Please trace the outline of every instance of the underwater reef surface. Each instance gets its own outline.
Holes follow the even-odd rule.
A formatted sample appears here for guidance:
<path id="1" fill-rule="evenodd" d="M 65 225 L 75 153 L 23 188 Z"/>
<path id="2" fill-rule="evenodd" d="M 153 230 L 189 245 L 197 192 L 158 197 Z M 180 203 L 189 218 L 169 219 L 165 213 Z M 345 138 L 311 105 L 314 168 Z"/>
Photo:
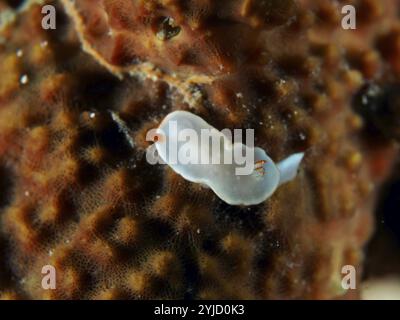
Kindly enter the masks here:
<path id="1" fill-rule="evenodd" d="M 354 4 L 359 12 L 357 30 L 342 30 L 341 1 L 285 1 L 137 0 L 7 1 L 0 3 L 0 16 L 9 18 L 0 26 L 0 297 L 6 299 L 294 299 L 358 298 L 358 291 L 346 292 L 341 286 L 343 265 L 355 265 L 360 280 L 364 263 L 364 248 L 374 229 L 374 208 L 381 184 L 389 176 L 397 152 L 399 87 L 400 21 L 397 15 L 400 5 L 396 0 L 373 0 L 345 1 Z M 279 188 L 271 198 L 257 206 L 229 206 L 210 190 L 185 180 L 166 166 L 148 164 L 146 160 L 146 131 L 156 127 L 169 112 L 188 109 L 219 129 L 254 128 L 256 137 L 255 144 L 266 150 L 273 159 L 280 160 L 296 152 L 305 152 L 305 159 L 295 180 Z M 57 10 L 57 29 L 45 31 L 41 25 L 43 4 L 53 4 Z M 57 271 L 57 290 L 42 290 L 42 269 L 44 265 L 53 265 Z M 129 126 L 134 144 L 133 149 L 109 114 L 115 111 Z"/>

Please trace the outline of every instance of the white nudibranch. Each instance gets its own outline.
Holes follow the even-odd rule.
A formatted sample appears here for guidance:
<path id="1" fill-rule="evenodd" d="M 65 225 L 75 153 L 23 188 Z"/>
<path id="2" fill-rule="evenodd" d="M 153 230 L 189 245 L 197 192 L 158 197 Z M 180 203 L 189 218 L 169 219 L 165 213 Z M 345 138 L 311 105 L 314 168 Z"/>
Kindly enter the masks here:
<path id="1" fill-rule="evenodd" d="M 280 185 L 294 179 L 305 153 L 296 153 L 276 164 L 266 153 L 263 149 L 242 144 L 228 135 L 226 130 L 219 131 L 198 116 L 186 111 L 176 111 L 167 115 L 156 130 L 152 133 L 152 137 L 148 134 L 148 139 L 155 142 L 150 148 L 147 156 L 156 150 L 159 157 L 177 173 L 187 180 L 196 183 L 200 183 L 212 189 L 220 199 L 231 205 L 254 205 L 259 204 L 269 198 Z M 214 146 L 214 141 L 218 142 L 217 147 Z M 203 132 L 208 132 L 208 138 Z M 225 158 L 226 154 L 231 156 Z"/>

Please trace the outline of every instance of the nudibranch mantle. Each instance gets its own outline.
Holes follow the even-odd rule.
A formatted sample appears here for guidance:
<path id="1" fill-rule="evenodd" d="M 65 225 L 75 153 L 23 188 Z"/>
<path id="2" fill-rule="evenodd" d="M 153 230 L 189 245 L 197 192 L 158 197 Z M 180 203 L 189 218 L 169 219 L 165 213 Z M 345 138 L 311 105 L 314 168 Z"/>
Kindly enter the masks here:
<path id="1" fill-rule="evenodd" d="M 200 117 L 187 111 L 174 111 L 166 116 L 156 130 L 157 138 L 153 139 L 155 143 L 150 147 L 156 148 L 159 157 L 177 173 L 187 180 L 196 183 L 200 183 L 212 189 L 219 198 L 231 205 L 257 205 L 269 198 L 280 185 L 294 179 L 305 153 L 296 153 L 276 164 L 266 153 L 263 149 L 257 147 L 253 148 L 227 138 L 226 134 L 214 128 Z M 233 155 L 237 152 L 250 156 L 251 161 L 251 174 L 238 175 L 239 166 L 234 160 L 227 164 L 222 155 L 218 164 L 211 161 L 207 163 L 187 161 L 183 163 L 172 158 L 171 154 L 181 155 L 180 150 L 190 151 L 191 156 L 195 154 L 194 158 L 199 159 L 205 154 L 205 158 L 212 156 L 212 146 L 205 146 L 202 139 L 195 139 L 194 135 L 200 137 L 204 129 L 211 133 L 211 139 L 216 138 L 217 141 L 221 141 L 220 148 L 217 152 L 229 152 Z"/>

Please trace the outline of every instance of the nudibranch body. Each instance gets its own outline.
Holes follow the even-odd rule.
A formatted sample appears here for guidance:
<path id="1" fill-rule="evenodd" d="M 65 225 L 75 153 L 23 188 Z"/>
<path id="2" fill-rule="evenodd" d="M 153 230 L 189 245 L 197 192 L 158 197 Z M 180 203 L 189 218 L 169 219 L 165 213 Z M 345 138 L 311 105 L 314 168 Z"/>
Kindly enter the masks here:
<path id="1" fill-rule="evenodd" d="M 155 142 L 151 147 L 153 153 L 156 147 L 159 157 L 175 171 L 187 180 L 207 186 L 213 190 L 219 198 L 231 205 L 253 205 L 260 204 L 271 196 L 278 186 L 295 178 L 304 153 L 295 153 L 277 164 L 269 157 L 263 149 L 257 147 L 253 147 L 237 142 L 227 135 L 225 130 L 219 131 L 198 116 L 186 111 L 175 111 L 166 116 L 154 133 L 148 134 L 148 139 Z M 210 146 L 210 140 L 214 142 Z M 214 145 L 215 141 L 220 143 Z"/>

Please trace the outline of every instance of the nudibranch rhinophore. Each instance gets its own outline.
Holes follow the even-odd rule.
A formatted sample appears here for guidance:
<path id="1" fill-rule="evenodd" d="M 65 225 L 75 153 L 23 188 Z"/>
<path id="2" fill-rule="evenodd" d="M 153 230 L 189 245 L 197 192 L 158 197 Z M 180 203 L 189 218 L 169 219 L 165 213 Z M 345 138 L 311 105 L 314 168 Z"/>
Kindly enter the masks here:
<path id="1" fill-rule="evenodd" d="M 254 205 L 262 203 L 272 195 L 278 186 L 295 178 L 299 167 L 305 153 L 296 153 L 276 164 L 266 153 L 263 149 L 243 144 L 240 137 L 239 143 L 229 135 L 229 130 L 219 131 L 210 125 L 200 117 L 187 111 L 174 111 L 166 116 L 158 128 L 148 134 L 147 139 L 154 141 L 147 154 L 148 161 L 154 161 L 154 152 L 177 173 L 187 180 L 196 183 L 200 183 L 212 189 L 219 198 L 231 205 Z M 246 141 L 249 138 L 246 131 Z M 254 143 L 254 132 L 252 136 Z"/>

